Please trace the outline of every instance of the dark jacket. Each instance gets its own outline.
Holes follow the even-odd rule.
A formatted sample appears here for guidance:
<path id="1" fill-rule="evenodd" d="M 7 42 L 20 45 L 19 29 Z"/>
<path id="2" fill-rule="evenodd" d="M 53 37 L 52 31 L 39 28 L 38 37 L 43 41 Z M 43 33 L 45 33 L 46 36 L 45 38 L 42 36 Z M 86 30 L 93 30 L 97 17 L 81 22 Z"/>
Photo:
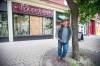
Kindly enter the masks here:
<path id="1" fill-rule="evenodd" d="M 62 39 L 63 27 L 61 27 L 58 32 L 58 38 Z M 68 38 L 65 40 L 69 41 L 71 35 L 71 31 L 70 27 L 66 27 L 68 28 L 68 36 L 65 36 Z"/>

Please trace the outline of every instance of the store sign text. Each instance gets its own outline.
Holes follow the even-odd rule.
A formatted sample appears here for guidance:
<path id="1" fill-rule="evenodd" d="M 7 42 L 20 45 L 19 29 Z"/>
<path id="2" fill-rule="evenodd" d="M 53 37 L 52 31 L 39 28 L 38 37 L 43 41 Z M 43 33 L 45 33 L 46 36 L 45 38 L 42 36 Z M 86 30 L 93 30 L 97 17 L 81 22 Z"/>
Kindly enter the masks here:
<path id="1" fill-rule="evenodd" d="M 49 17 L 53 17 L 53 11 L 51 10 L 46 9 L 32 6 L 18 3 L 12 3 L 12 8 L 13 12 L 18 13 L 28 14 L 33 15 L 45 16 Z"/>

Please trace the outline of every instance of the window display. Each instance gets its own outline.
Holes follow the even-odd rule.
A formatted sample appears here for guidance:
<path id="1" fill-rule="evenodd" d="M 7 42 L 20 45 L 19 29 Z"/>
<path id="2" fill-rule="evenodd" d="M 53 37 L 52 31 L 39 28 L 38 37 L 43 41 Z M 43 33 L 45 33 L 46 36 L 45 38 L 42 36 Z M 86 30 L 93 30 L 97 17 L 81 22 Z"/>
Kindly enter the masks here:
<path id="1" fill-rule="evenodd" d="M 33 36 L 46 35 L 53 35 L 53 28 L 52 19 L 50 18 L 45 17 L 33 16 L 24 15 L 23 13 L 23 15 L 19 14 L 14 14 L 14 36 Z"/>
<path id="2" fill-rule="evenodd" d="M 43 20 L 43 34 L 46 35 L 52 35 L 53 33 L 53 28 L 52 19 L 44 17 Z"/>
<path id="3" fill-rule="evenodd" d="M 28 36 L 29 34 L 29 16 L 27 15 L 20 15 L 14 14 L 14 36 Z"/>
<path id="4" fill-rule="evenodd" d="M 8 37 L 8 27 L 7 16 L 7 12 L 0 12 L 0 37 Z"/>

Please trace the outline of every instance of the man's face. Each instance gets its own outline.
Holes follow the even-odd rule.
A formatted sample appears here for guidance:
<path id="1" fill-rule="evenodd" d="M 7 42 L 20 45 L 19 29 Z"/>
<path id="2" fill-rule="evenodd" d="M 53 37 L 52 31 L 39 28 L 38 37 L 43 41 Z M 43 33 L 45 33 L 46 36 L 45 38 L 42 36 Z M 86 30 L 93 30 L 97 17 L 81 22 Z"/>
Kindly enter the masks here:
<path id="1" fill-rule="evenodd" d="M 64 27 L 65 27 L 69 26 L 69 22 L 67 21 L 65 21 L 62 23 Z"/>

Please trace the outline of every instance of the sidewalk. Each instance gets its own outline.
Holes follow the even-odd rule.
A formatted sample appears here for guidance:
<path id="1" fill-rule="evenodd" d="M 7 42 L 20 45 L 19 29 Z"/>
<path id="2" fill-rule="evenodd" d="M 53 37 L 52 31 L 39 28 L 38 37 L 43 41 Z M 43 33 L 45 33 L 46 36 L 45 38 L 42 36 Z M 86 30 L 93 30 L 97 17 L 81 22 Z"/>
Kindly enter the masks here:
<path id="1" fill-rule="evenodd" d="M 78 62 L 71 58 L 72 53 L 71 49 L 69 50 L 64 62 L 62 61 L 59 62 L 57 58 L 57 48 L 52 48 L 54 49 L 50 50 L 46 53 L 45 54 L 43 57 L 42 62 L 41 60 L 41 65 L 39 66 L 100 66 L 100 62 L 99 64 L 100 58 L 100 54 L 97 54 L 89 50 L 84 49 L 80 49 L 79 54 L 80 52 L 80 62 Z"/>
<path id="2" fill-rule="evenodd" d="M 45 40 L 40 40 L 24 41 L 12 42 L 0 43 L 0 66 L 42 66 L 40 65 L 44 66 L 42 65 L 46 66 L 47 63 L 47 66 L 51 64 L 51 65 L 52 66 L 57 66 L 58 63 L 58 66 L 68 66 L 68 62 L 67 64 L 65 63 L 61 63 L 61 64 L 57 62 L 57 40 L 55 39 L 49 39 Z M 100 39 L 100 38 L 96 38 L 92 39 L 92 42 L 90 41 L 91 39 L 87 37 L 88 38 L 84 40 L 86 41 L 84 41 L 79 42 L 80 48 L 82 48 L 87 49 L 84 51 L 92 49 L 93 50 L 93 53 L 89 51 L 90 53 L 87 53 L 87 54 L 89 57 L 91 53 L 93 56 L 91 56 L 93 60 L 96 59 L 96 61 L 100 61 L 100 54 L 96 54 L 94 51 L 95 50 L 99 50 L 100 48 L 99 49 L 100 45 L 100 40 L 95 40 L 96 39 Z M 71 46 L 71 40 L 70 42 L 70 48 Z M 70 60 L 66 60 L 67 62 Z M 89 43 L 86 42 L 89 41 Z M 54 65 L 52 65 L 53 62 Z M 69 53 L 71 52 L 70 50 Z M 66 59 L 68 58 L 67 56 Z M 95 42 L 93 41 L 97 41 Z M 85 42 L 85 44 L 83 43 Z M 95 45 L 93 44 L 95 43 Z M 64 65 L 61 65 L 62 64 Z"/>
<path id="3" fill-rule="evenodd" d="M 69 62 L 70 62 L 69 57 L 67 57 L 65 58 L 65 62 L 61 61 L 58 61 L 57 52 L 57 48 L 54 48 L 45 53 L 45 55 L 44 55 L 42 60 L 40 66 L 71 66 Z"/>
<path id="4" fill-rule="evenodd" d="M 0 66 L 39 66 L 40 65 L 40 61 L 46 52 L 51 49 L 57 46 L 56 44 L 57 44 L 56 40 L 52 39 L 49 39 L 45 40 L 37 40 L 33 41 L 35 40 L 31 41 L 24 41 L 14 42 L 4 43 L 0 43 Z"/>

